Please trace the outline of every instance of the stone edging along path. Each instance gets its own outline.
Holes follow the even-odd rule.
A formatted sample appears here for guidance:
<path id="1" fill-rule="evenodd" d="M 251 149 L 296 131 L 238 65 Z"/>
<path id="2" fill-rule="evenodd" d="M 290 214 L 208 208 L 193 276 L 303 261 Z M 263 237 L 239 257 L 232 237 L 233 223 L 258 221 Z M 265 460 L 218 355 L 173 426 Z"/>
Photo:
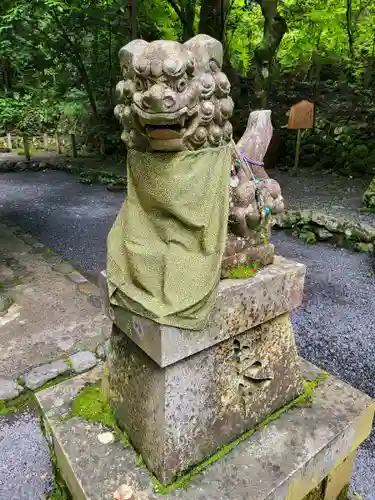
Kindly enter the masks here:
<path id="1" fill-rule="evenodd" d="M 2 405 L 17 398 L 25 391 L 35 391 L 45 387 L 50 382 L 56 380 L 56 382 L 60 381 L 62 377 L 69 378 L 82 373 L 86 372 L 105 360 L 107 356 L 109 347 L 109 339 L 104 344 L 100 344 L 97 348 L 95 353 L 88 351 L 80 351 L 68 357 L 64 358 L 33 368 L 25 374 L 16 379 L 8 379 L 0 378 L 0 417 L 2 412 Z"/>
<path id="2" fill-rule="evenodd" d="M 106 360 L 109 347 L 109 327 L 108 335 L 104 336 L 103 341 L 96 346 L 95 352 L 85 349 L 71 354 L 67 353 L 58 359 L 36 366 L 31 363 L 31 369 L 12 377 L 0 376 L 0 416 L 12 412 L 13 402 L 15 407 L 17 398 L 27 396 L 27 394 L 59 381 L 63 378 L 67 378 L 87 371 Z M 39 255 L 53 272 L 64 277 L 76 286 L 76 293 L 82 294 L 98 313 L 103 308 L 99 288 L 90 282 L 70 264 L 66 262 L 58 255 L 40 243 L 31 235 L 27 233 L 19 226 L 7 224 L 0 224 L 2 230 L 11 233 L 24 243 L 29 249 L 26 253 Z M 22 274 L 20 277 L 10 278 L 7 283 L 1 283 L 0 296 L 0 306 L 0 320 L 12 305 L 13 301 L 6 296 L 7 287 L 12 287 L 12 280 L 22 280 Z"/>
<path id="3" fill-rule="evenodd" d="M 312 244 L 318 241 L 324 241 L 332 243 L 340 247 L 350 248 L 360 252 L 373 252 L 375 245 L 375 228 L 367 224 L 361 222 L 339 217 L 335 217 L 315 210 L 286 210 L 288 211 L 273 217 L 273 227 L 280 229 L 290 230 L 307 244 Z"/>

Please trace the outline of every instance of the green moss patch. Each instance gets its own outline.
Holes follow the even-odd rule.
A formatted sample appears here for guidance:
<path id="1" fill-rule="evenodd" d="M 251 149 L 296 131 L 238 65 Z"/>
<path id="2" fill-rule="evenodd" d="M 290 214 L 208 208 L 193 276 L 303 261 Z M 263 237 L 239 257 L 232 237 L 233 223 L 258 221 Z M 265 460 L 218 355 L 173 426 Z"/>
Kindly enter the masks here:
<path id="1" fill-rule="evenodd" d="M 257 265 L 251 266 L 244 265 L 242 266 L 236 267 L 229 270 L 228 271 L 227 275 L 228 279 L 245 279 L 253 277 L 257 272 L 258 271 L 258 267 Z"/>
<path id="2" fill-rule="evenodd" d="M 26 391 L 16 398 L 8 401 L 0 401 L 0 416 L 6 416 L 13 413 L 18 412 L 25 410 L 29 408 L 36 408 L 37 404 L 36 400 L 32 391 Z"/>
<path id="3" fill-rule="evenodd" d="M 99 383 L 83 388 L 72 403 L 71 412 L 71 417 L 78 417 L 91 422 L 99 423 L 106 427 L 110 428 L 115 434 L 118 439 L 124 446 L 128 446 L 129 442 L 125 434 L 120 429 L 117 424 L 113 408 L 107 403 Z"/>
<path id="4" fill-rule="evenodd" d="M 234 441 L 224 446 L 213 455 L 205 460 L 200 464 L 196 466 L 186 473 L 181 475 L 172 483 L 168 485 L 163 485 L 154 477 L 155 482 L 154 491 L 164 495 L 171 493 L 177 489 L 182 488 L 186 488 L 192 479 L 217 461 L 224 457 L 234 449 L 241 443 L 249 438 L 256 432 L 263 429 L 272 422 L 279 419 L 286 412 L 296 406 L 304 406 L 311 403 L 312 397 L 315 390 L 321 382 L 327 378 L 328 374 L 324 371 L 317 379 L 304 383 L 304 390 L 302 394 L 292 401 L 269 416 L 264 421 L 253 428 L 247 431 Z"/>

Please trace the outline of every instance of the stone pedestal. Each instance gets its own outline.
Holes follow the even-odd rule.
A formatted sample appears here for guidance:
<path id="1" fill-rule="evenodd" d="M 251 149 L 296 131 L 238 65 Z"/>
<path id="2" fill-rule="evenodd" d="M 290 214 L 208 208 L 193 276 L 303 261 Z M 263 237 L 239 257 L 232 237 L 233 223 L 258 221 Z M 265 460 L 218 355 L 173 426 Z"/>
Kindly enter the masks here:
<path id="1" fill-rule="evenodd" d="M 98 381 L 103 376 L 98 369 L 93 373 L 87 373 L 61 383 L 36 394 L 43 416 L 46 432 L 56 456 L 56 464 L 72 495 L 72 500 L 94 500 L 113 499 L 116 491 L 126 490 L 132 500 L 331 500 L 346 498 L 345 492 L 350 481 L 352 465 L 358 446 L 364 441 L 371 431 L 375 405 L 371 398 L 330 375 L 323 380 L 311 394 L 311 401 L 304 405 L 295 405 L 233 446 L 223 450 L 221 454 L 206 462 L 160 494 L 154 479 L 145 466 L 140 463 L 138 453 L 130 446 L 125 447 L 118 441 L 104 445 L 99 438 L 103 433 L 103 427 L 99 424 L 85 421 L 70 415 L 73 398 L 88 384 Z M 302 377 L 308 381 L 317 379 L 321 372 L 310 364 L 302 362 Z"/>
<path id="2" fill-rule="evenodd" d="M 280 258 L 275 264 L 269 266 L 249 280 L 223 280 L 220 284 L 216 306 L 206 329 L 202 331 L 193 331 L 167 327 L 133 315 L 121 309 L 109 307 L 108 312 L 114 321 L 110 354 L 108 360 L 108 380 L 109 396 L 119 422 L 149 468 L 163 484 L 169 483 L 179 474 L 213 454 L 220 448 L 263 420 L 270 414 L 295 398 L 303 389 L 293 331 L 290 320 L 290 311 L 301 303 L 305 270 L 303 265 Z"/>

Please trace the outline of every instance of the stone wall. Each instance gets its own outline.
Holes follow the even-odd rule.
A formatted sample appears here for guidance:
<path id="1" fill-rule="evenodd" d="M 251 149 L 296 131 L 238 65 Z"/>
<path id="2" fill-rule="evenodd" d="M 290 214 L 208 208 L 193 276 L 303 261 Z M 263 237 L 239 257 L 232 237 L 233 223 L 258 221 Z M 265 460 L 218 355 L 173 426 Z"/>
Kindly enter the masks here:
<path id="1" fill-rule="evenodd" d="M 291 230 L 293 234 L 297 236 L 308 244 L 312 244 L 318 241 L 325 241 L 330 242 L 338 246 L 349 248 L 362 252 L 373 252 L 375 241 L 375 228 L 366 224 L 360 222 L 332 216 L 317 211 L 309 210 L 290 210 L 274 217 L 273 222 L 274 228 Z"/>

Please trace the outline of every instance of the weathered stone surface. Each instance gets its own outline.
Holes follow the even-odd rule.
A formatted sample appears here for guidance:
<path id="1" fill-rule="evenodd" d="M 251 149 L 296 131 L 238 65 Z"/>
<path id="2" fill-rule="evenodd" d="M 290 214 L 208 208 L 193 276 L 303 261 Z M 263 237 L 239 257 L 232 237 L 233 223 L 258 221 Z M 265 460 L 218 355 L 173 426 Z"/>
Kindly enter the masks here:
<path id="1" fill-rule="evenodd" d="M 13 301 L 10 297 L 5 296 L 5 295 L 0 293 L 0 316 L 6 313 L 11 305 L 12 305 Z"/>
<path id="2" fill-rule="evenodd" d="M 246 246 L 238 251 L 233 248 L 234 252 L 232 255 L 224 256 L 222 262 L 222 270 L 221 274 L 222 278 L 226 278 L 231 269 L 241 266 L 247 265 L 248 266 L 266 266 L 273 263 L 275 252 L 274 246 L 270 244 L 259 246 Z"/>
<path id="3" fill-rule="evenodd" d="M 316 236 L 317 234 L 318 239 L 323 241 L 332 238 L 333 234 L 326 229 L 322 227 L 318 227 L 316 231 Z"/>
<path id="4" fill-rule="evenodd" d="M 75 498 L 97 500 L 113 497 L 114 492 L 124 485 L 130 487 L 138 500 L 228 500 L 267 500 L 286 499 L 301 500 L 328 477 L 328 488 L 333 488 L 330 478 L 334 478 L 339 466 L 346 461 L 370 432 L 374 410 L 374 403 L 369 397 L 330 375 L 315 391 L 310 405 L 295 407 L 244 441 L 231 452 L 194 477 L 184 489 L 178 489 L 166 495 L 154 493 L 153 479 L 146 469 L 138 466 L 138 454 L 130 447 L 125 448 L 118 442 L 109 445 L 104 449 L 97 437 L 103 431 L 101 426 L 86 422 L 76 418 L 70 420 L 60 419 L 69 414 L 71 400 L 87 383 L 95 381 L 90 372 L 38 393 L 37 398 L 54 437 L 59 469 Z M 307 374 L 303 368 L 303 377 L 314 380 L 321 371 L 309 364 Z"/>
<path id="5" fill-rule="evenodd" d="M 102 307 L 102 301 L 100 296 L 95 294 L 92 294 L 88 296 L 88 300 L 90 304 L 91 304 L 97 309 L 101 309 Z"/>
<path id="6" fill-rule="evenodd" d="M 370 208 L 375 208 L 375 177 L 371 182 L 364 194 L 363 197 L 363 203 L 365 207 Z"/>
<path id="7" fill-rule="evenodd" d="M 51 253 L 39 254 L 29 252 L 30 248 L 15 233 L 4 226 L 0 226 L 0 282 L 4 285 L 4 292 L 0 290 L 5 296 L 11 295 L 14 301 L 10 308 L 0 318 L 0 377 L 11 379 L 28 372 L 34 367 L 49 363 L 55 359 L 61 359 L 79 351 L 94 350 L 99 343 L 104 343 L 109 336 L 112 324 L 102 313 L 89 302 L 88 296 L 79 292 L 77 287 L 70 282 L 64 274 L 51 270 L 53 264 L 44 260 L 46 256 L 57 257 Z M 21 279 L 16 277 L 17 273 L 24 275 Z M 71 272 L 70 267 L 64 271 Z"/>
<path id="8" fill-rule="evenodd" d="M 142 454 L 147 465 L 164 484 L 170 482 L 176 474 L 201 461 L 226 443 L 263 420 L 271 413 L 296 397 L 302 390 L 298 359 L 290 317 L 287 313 L 165 368 L 161 368 L 148 357 L 144 352 L 115 326 L 111 338 L 112 348 L 107 360 L 109 375 L 109 397 L 121 425 L 126 431 L 131 441 Z"/>
<path id="9" fill-rule="evenodd" d="M 110 346 L 110 340 L 108 339 L 104 344 L 100 344 L 97 348 L 96 350 L 96 354 L 99 359 L 104 360 L 107 358 L 109 352 Z"/>
<path id="10" fill-rule="evenodd" d="M 133 40 L 122 48 L 119 53 L 121 69 L 123 78 L 116 87 L 119 103 L 115 109 L 115 114 L 124 128 L 121 137 L 129 148 L 144 150 L 180 151 L 184 149 L 194 150 L 206 147 L 216 147 L 230 142 L 232 135 L 232 126 L 229 121 L 233 111 L 233 102 L 230 96 L 230 82 L 221 69 L 223 61 L 223 48 L 221 43 L 208 35 L 201 34 L 182 44 L 174 41 L 158 40 L 148 43 L 144 40 Z M 145 83 L 140 87 L 136 84 L 142 79 Z M 156 127 L 161 124 L 165 125 L 162 131 Z"/>
<path id="11" fill-rule="evenodd" d="M 60 360 L 35 368 L 26 374 L 21 377 L 27 388 L 33 390 L 37 389 L 42 386 L 47 382 L 57 377 L 58 376 L 68 372 L 70 369 L 69 365 L 63 360 Z"/>
<path id="12" fill-rule="evenodd" d="M 16 382 L 13 380 L 11 380 L 0 378 L 0 401 L 4 401 L 16 398 L 17 397 L 23 392 L 24 388 Z"/>
<path id="13" fill-rule="evenodd" d="M 67 275 L 68 278 L 73 282 L 79 285 L 84 284 L 86 284 L 88 281 L 85 277 L 78 272 L 77 271 L 73 271 L 68 274 Z"/>
<path id="14" fill-rule="evenodd" d="M 65 262 L 58 264 L 52 266 L 52 270 L 59 273 L 64 274 L 68 274 L 73 272 L 76 270 L 71 265 Z"/>
<path id="15" fill-rule="evenodd" d="M 310 210 L 291 210 L 278 215 L 273 218 L 273 225 L 285 229 L 295 229 L 302 232 L 311 231 L 315 233 L 319 239 L 328 239 L 341 246 L 345 242 L 345 246 L 355 247 L 355 243 L 362 243 L 371 244 L 375 242 L 375 228 L 359 221 L 351 220 L 340 217 L 334 217 L 318 211 Z"/>
<path id="16" fill-rule="evenodd" d="M 70 360 L 72 369 L 77 373 L 81 373 L 88 370 L 92 368 L 97 364 L 97 360 L 95 356 L 92 352 L 88 351 L 83 351 L 72 355 L 69 359 Z"/>
<path id="17" fill-rule="evenodd" d="M 369 243 L 375 240 L 375 228 L 367 224 L 357 221 L 347 219 L 340 217 L 334 217 L 318 211 L 304 210 L 299 211 L 288 211 L 283 214 L 279 215 L 274 218 L 275 223 L 281 227 L 291 227 L 295 225 L 301 225 L 312 222 L 325 228 L 332 233 L 344 233 L 349 238 L 355 238 L 359 241 L 363 241 Z"/>
<path id="18" fill-rule="evenodd" d="M 252 279 L 234 280 L 222 280 L 219 286 L 217 302 L 207 328 L 198 332 L 159 325 L 152 321 L 145 318 L 138 317 L 118 307 L 108 307 L 107 313 L 125 333 L 157 363 L 161 366 L 166 366 L 245 331 L 286 312 L 291 311 L 300 305 L 302 301 L 305 272 L 305 266 L 301 264 L 278 257 L 273 265 L 268 266 L 260 271 Z M 101 274 L 101 282 L 104 303 L 108 305 L 108 297 L 104 278 L 105 274 Z"/>
<path id="19" fill-rule="evenodd" d="M 79 291 L 85 294 L 85 295 L 89 295 L 89 296 L 97 293 L 98 291 L 97 287 L 93 284 L 89 282 L 84 278 L 86 281 L 82 281 L 78 286 Z"/>

